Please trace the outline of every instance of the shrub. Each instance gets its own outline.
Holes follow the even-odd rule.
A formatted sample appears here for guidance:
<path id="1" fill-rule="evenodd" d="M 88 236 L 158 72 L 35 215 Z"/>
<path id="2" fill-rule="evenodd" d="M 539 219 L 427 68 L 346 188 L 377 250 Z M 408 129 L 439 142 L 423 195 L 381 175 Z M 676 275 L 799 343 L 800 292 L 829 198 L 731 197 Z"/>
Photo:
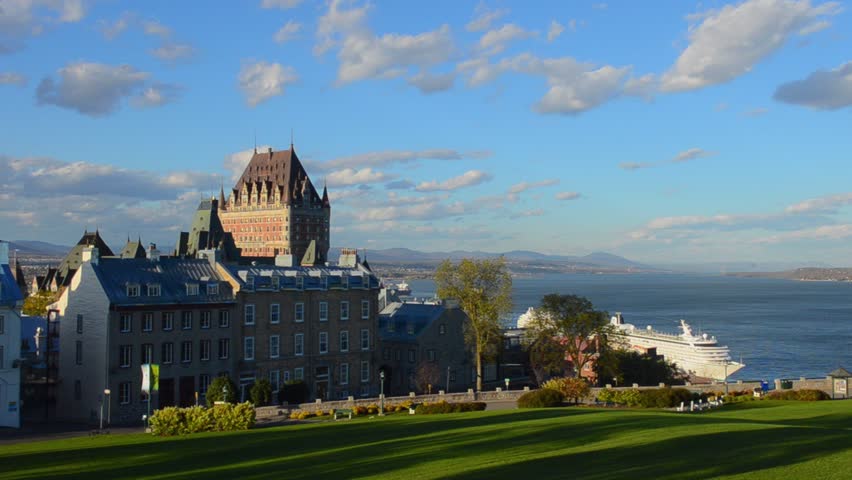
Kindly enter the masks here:
<path id="1" fill-rule="evenodd" d="M 584 378 L 565 377 L 560 378 L 554 378 L 542 384 L 542 388 L 546 388 L 556 390 L 562 393 L 563 397 L 567 399 L 573 399 L 575 403 L 589 395 L 590 391 L 590 387 L 588 382 Z"/>
<path id="2" fill-rule="evenodd" d="M 449 403 L 444 401 L 433 403 L 426 403 L 419 405 L 416 409 L 416 414 L 435 414 L 454 413 L 476 411 L 480 411 L 485 410 L 486 406 L 485 402 L 463 402 Z"/>
<path id="3" fill-rule="evenodd" d="M 561 405 L 564 399 L 564 398 L 561 392 L 553 389 L 543 388 L 538 390 L 532 391 L 524 394 L 518 399 L 517 404 L 519 408 L 537 408 L 556 407 Z"/>
<path id="4" fill-rule="evenodd" d="M 250 396 L 254 405 L 259 406 L 268 404 L 271 401 L 272 391 L 271 385 L 269 381 L 265 379 L 261 379 L 254 384 L 250 390 Z"/>
<path id="5" fill-rule="evenodd" d="M 250 403 L 246 402 L 236 405 L 227 403 L 210 408 L 198 406 L 186 408 L 168 407 L 155 411 L 150 420 L 150 425 L 153 434 L 160 436 L 184 435 L 208 431 L 223 431 L 246 430 L 252 427 L 255 422 L 255 409 Z"/>
<path id="6" fill-rule="evenodd" d="M 768 398 L 775 400 L 815 401 L 829 400 L 830 396 L 825 392 L 821 390 L 811 389 L 803 389 L 799 390 L 791 390 L 775 391 L 768 394 Z"/>
<path id="7" fill-rule="evenodd" d="M 213 379 L 209 385 L 206 394 L 205 394 L 207 406 L 212 407 L 216 401 L 224 401 L 228 403 L 236 403 L 237 397 L 237 387 L 229 377 L 225 376 L 220 376 Z M 223 398 L 225 391 L 227 391 L 227 398 Z"/>
<path id="8" fill-rule="evenodd" d="M 660 388 L 640 391 L 639 406 L 646 408 L 669 408 L 679 406 L 682 402 L 686 404 L 693 400 L 693 393 L 686 389 L 682 388 Z"/>
<path id="9" fill-rule="evenodd" d="M 634 407 L 639 405 L 641 400 L 641 395 L 639 391 L 635 389 L 628 390 L 623 390 L 614 392 L 613 401 L 614 403 L 627 406 Z"/>
<path id="10" fill-rule="evenodd" d="M 605 388 L 598 391 L 597 398 L 598 401 L 606 403 L 614 403 L 615 391 L 609 388 Z"/>

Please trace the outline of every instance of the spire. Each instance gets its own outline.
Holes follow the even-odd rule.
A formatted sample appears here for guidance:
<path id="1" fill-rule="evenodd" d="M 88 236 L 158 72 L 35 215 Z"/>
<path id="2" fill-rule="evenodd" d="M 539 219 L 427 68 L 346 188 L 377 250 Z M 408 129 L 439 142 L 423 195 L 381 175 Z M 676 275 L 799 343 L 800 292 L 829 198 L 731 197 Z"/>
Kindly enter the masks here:
<path id="1" fill-rule="evenodd" d="M 291 126 L 291 144 L 290 142 L 291 151 L 293 150 L 294 144 L 294 136 L 293 129 Z"/>
<path id="2" fill-rule="evenodd" d="M 254 131 L 254 154 L 257 154 L 257 143 L 256 128 Z"/>
<path id="3" fill-rule="evenodd" d="M 220 186 L 219 203 L 218 208 L 221 210 L 225 208 L 225 199 L 223 182 L 220 182 Z"/>
<path id="4" fill-rule="evenodd" d="M 325 209 L 325 207 L 330 207 L 330 201 L 328 195 L 326 179 L 324 179 L 323 188 L 322 201 L 322 205 Z"/>

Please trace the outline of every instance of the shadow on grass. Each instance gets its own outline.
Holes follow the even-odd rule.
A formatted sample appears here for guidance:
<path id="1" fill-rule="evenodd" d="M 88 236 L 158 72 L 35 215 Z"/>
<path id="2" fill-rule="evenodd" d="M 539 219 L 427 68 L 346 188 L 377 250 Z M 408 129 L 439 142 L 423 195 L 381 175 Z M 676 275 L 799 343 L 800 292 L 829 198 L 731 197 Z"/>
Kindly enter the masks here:
<path id="1" fill-rule="evenodd" d="M 288 426 L 231 434 L 208 434 L 172 439 L 115 438 L 99 442 L 75 441 L 78 450 L 0 455 L 0 477 L 21 478 L 68 478 L 77 476 L 93 478 L 131 478 L 162 475 L 171 478 L 193 478 L 210 474 L 218 478 L 260 478 L 284 475 L 288 478 L 347 478 L 374 475 L 406 475 L 401 471 L 418 467 L 422 477 L 499 478 L 534 474 L 537 478 L 564 478 L 566 472 L 559 465 L 570 465 L 570 476 L 600 478 L 626 476 L 683 477 L 697 471 L 702 476 L 747 472 L 770 466 L 792 464 L 852 447 L 852 440 L 846 431 L 814 428 L 768 426 L 764 421 L 706 415 L 679 415 L 657 412 L 605 411 L 590 409 L 553 409 L 436 416 L 392 417 L 375 421 L 367 419 L 321 424 Z M 740 431 L 707 433 L 705 426 L 724 428 L 725 424 L 741 425 Z M 683 427 L 695 428 L 695 435 L 673 437 L 672 430 L 683 436 Z M 650 436 L 650 441 L 630 440 Z"/>

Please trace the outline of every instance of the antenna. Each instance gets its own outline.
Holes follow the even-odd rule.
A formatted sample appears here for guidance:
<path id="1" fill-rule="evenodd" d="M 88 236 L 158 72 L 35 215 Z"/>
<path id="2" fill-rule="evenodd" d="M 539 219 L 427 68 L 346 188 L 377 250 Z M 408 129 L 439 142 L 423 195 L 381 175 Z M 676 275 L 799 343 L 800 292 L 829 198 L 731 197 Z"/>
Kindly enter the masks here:
<path id="1" fill-rule="evenodd" d="M 291 150 L 292 150 L 294 143 L 294 132 L 292 126 L 291 128 Z"/>
<path id="2" fill-rule="evenodd" d="M 257 142 L 256 127 L 254 130 L 254 153 L 257 154 Z"/>

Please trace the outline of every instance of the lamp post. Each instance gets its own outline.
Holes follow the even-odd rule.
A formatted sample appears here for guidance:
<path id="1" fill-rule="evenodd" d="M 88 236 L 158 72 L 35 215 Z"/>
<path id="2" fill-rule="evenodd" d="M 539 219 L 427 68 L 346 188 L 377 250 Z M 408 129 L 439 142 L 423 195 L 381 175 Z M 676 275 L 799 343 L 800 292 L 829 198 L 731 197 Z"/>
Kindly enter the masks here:
<path id="1" fill-rule="evenodd" d="M 107 404 L 107 426 L 109 427 L 111 423 L 111 407 L 110 396 L 111 392 L 109 388 L 108 388 L 104 390 L 104 397 Z"/>
<path id="2" fill-rule="evenodd" d="M 384 387 L 385 371 L 380 369 L 380 389 L 381 387 L 380 394 L 380 405 L 379 416 L 384 416 Z"/>
<path id="3" fill-rule="evenodd" d="M 52 340 L 51 329 L 51 325 L 54 325 L 54 333 L 55 331 L 55 325 L 58 319 L 59 310 L 53 309 L 48 310 L 46 330 L 45 347 L 45 355 L 44 359 L 45 363 L 44 404 L 44 417 L 46 420 L 49 416 L 49 403 L 51 364 L 51 346 Z"/>
<path id="4" fill-rule="evenodd" d="M 227 384 L 224 384 L 223 387 L 223 397 L 222 399 L 223 403 L 227 403 L 228 391 L 228 389 Z"/>
<path id="5" fill-rule="evenodd" d="M 451 367 L 448 365 L 447 369 L 446 384 L 446 388 L 445 392 L 448 393 L 449 393 L 450 376 L 451 371 Z"/>
<path id="6" fill-rule="evenodd" d="M 728 395 L 728 383 L 727 379 L 728 377 L 727 370 L 728 364 L 726 360 L 724 368 L 725 371 L 724 373 L 725 379 L 724 377 L 725 385 L 725 397 L 729 396 Z"/>

